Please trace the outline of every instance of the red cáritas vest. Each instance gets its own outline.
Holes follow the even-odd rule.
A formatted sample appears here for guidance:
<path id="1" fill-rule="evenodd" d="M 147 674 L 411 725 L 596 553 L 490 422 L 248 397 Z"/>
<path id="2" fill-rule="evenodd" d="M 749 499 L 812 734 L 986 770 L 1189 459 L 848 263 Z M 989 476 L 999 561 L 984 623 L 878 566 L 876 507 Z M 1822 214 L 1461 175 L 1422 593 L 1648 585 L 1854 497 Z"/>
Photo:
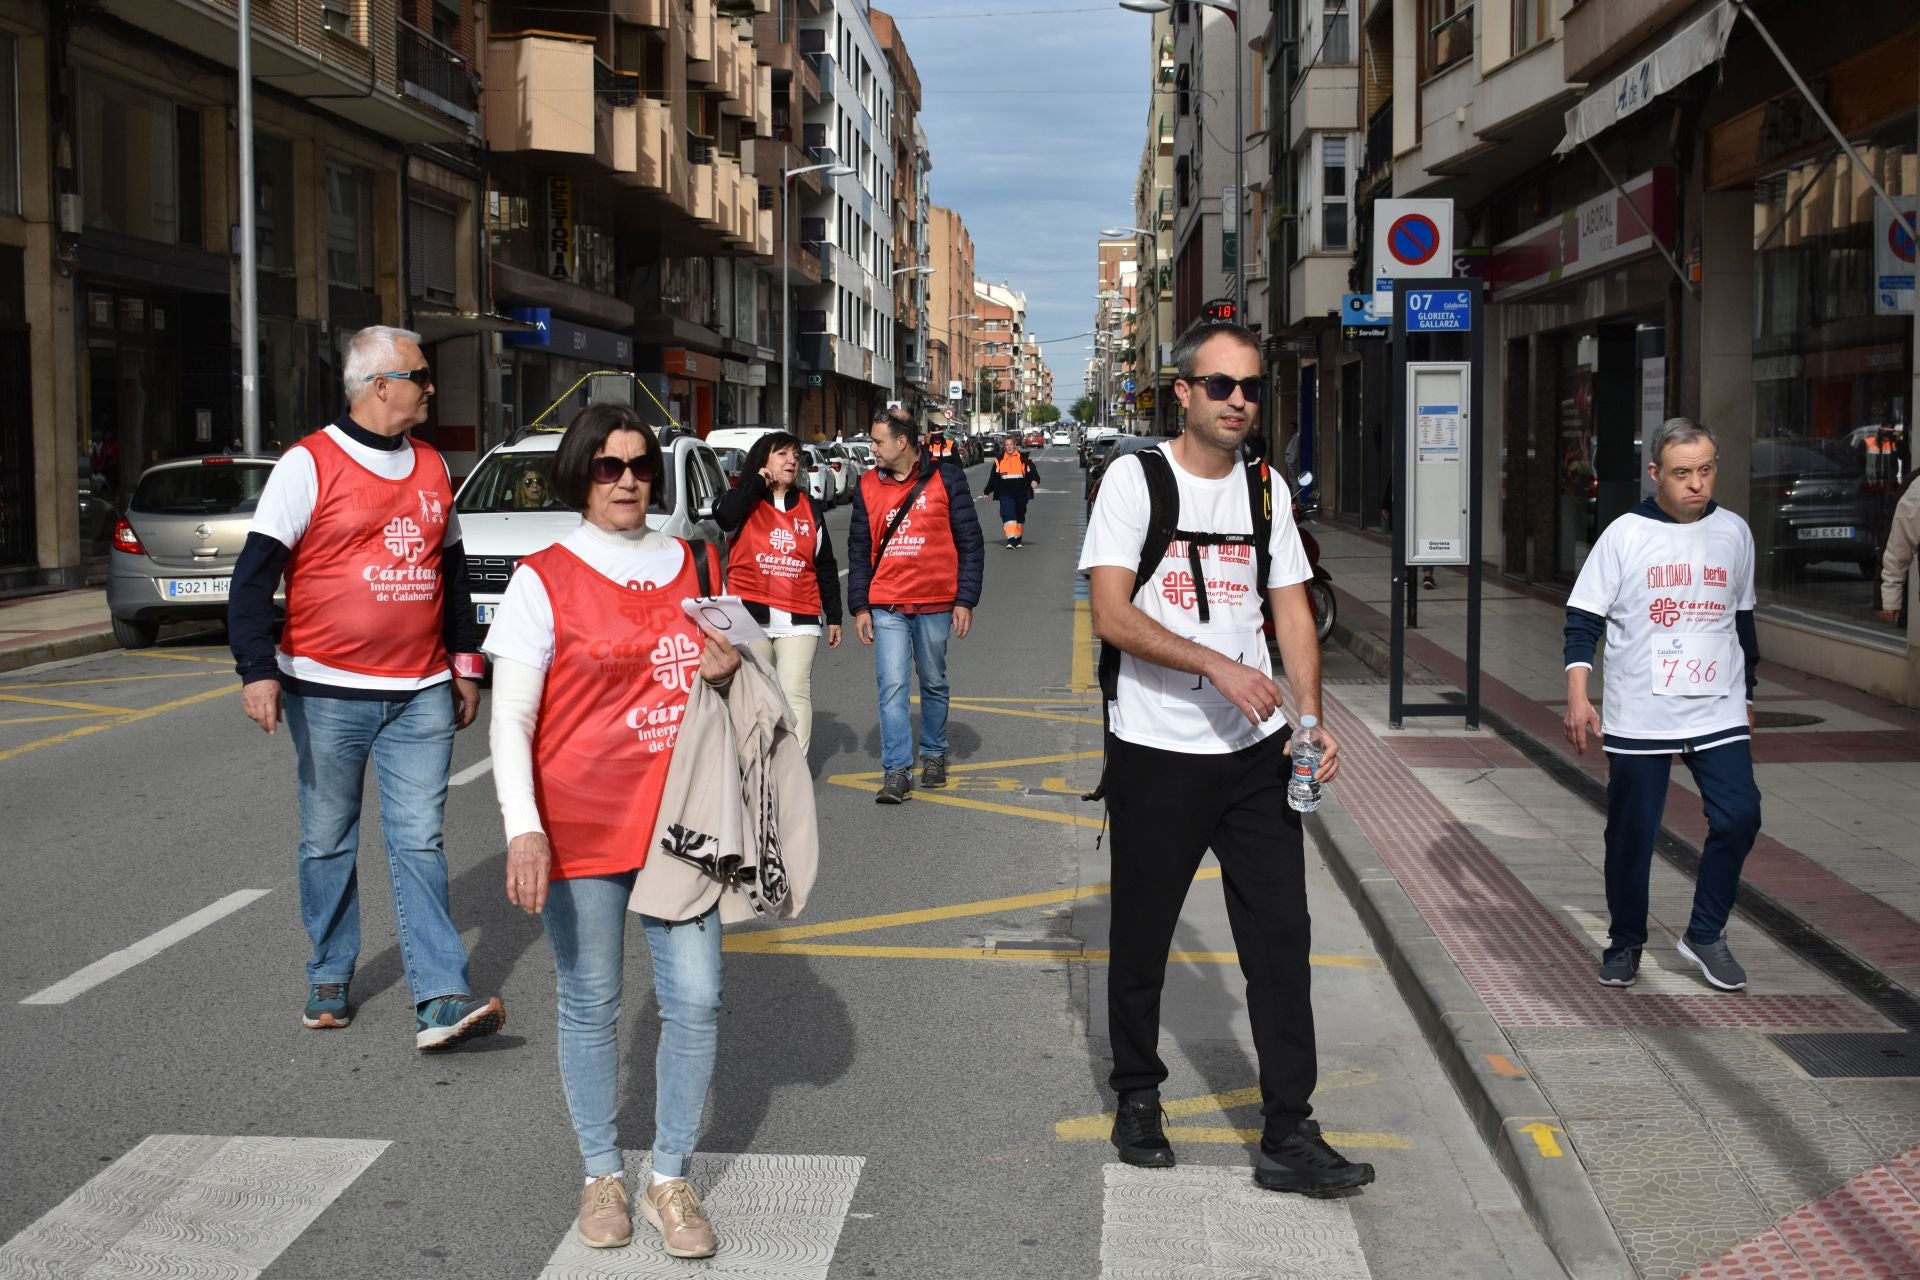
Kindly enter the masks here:
<path id="1" fill-rule="evenodd" d="M 743 599 L 805 617 L 821 616 L 822 602 L 814 557 L 821 528 L 809 497 L 795 490 L 795 505 L 783 512 L 770 500 L 759 502 L 736 534 L 729 555 L 727 578 L 729 587 Z"/>
<path id="2" fill-rule="evenodd" d="M 869 603 L 881 606 L 909 606 L 917 608 L 950 608 L 957 598 L 959 559 L 952 533 L 948 490 L 937 470 L 923 487 L 874 568 L 868 592 Z M 903 483 L 882 479 L 882 472 L 876 468 L 861 477 L 862 497 L 870 528 L 870 546 L 878 546 L 892 520 L 892 516 L 914 487 L 914 481 Z"/>

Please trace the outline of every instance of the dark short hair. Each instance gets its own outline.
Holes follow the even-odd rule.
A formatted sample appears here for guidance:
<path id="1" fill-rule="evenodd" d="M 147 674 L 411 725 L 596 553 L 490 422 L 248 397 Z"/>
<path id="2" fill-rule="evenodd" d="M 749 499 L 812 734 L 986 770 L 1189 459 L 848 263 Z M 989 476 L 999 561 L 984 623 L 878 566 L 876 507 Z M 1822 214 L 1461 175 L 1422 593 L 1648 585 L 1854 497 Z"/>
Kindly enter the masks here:
<path id="1" fill-rule="evenodd" d="M 783 429 L 765 433 L 751 445 L 746 454 L 742 470 L 743 475 L 753 475 L 766 466 L 772 454 L 785 449 L 799 450 L 799 442 L 795 436 Z"/>
<path id="2" fill-rule="evenodd" d="M 1203 345 L 1216 338 L 1227 337 L 1253 352 L 1257 359 L 1263 355 L 1259 337 L 1250 330 L 1237 324 L 1213 323 L 1198 326 L 1190 330 L 1172 345 L 1172 361 L 1181 379 L 1193 378 L 1198 353 Z"/>
<path id="3" fill-rule="evenodd" d="M 639 433 L 645 440 L 652 492 L 658 494 L 664 482 L 664 460 L 661 445 L 653 428 L 630 406 L 606 403 L 589 405 L 575 416 L 562 438 L 553 467 L 552 492 L 568 508 L 584 512 L 591 487 L 590 465 L 611 435 L 619 430 Z"/>
<path id="4" fill-rule="evenodd" d="M 921 436 L 919 425 L 910 416 L 895 410 L 883 410 L 873 415 L 872 426 L 885 425 L 893 432 L 904 437 L 910 447 L 919 447 Z"/>

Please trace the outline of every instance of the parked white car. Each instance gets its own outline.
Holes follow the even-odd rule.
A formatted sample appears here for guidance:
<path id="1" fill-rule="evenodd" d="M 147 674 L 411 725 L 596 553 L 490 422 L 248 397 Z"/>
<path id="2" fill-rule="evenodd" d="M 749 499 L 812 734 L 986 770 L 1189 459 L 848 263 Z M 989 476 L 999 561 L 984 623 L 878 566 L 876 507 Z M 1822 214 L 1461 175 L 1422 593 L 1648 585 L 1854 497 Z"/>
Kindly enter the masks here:
<path id="1" fill-rule="evenodd" d="M 810 500 L 823 510 L 829 509 L 839 503 L 840 495 L 836 474 L 818 445 L 802 444 L 800 448 L 800 468 Z"/>
<path id="2" fill-rule="evenodd" d="M 483 627 L 490 624 L 511 575 L 523 557 L 555 543 L 579 526 L 582 516 L 562 506 L 552 494 L 551 473 L 563 431 L 537 429 L 490 450 L 460 488 L 455 498 L 476 618 Z M 666 483 L 654 492 L 647 517 L 649 527 L 669 535 L 725 546 L 722 532 L 713 518 L 714 505 L 727 486 L 719 461 L 708 443 L 690 435 L 681 435 L 664 443 Z"/>
<path id="3" fill-rule="evenodd" d="M 837 464 L 836 469 L 842 501 L 851 503 L 853 490 L 866 470 L 870 469 L 871 463 L 864 460 L 843 441 L 828 442 L 823 448 L 829 460 Z"/>

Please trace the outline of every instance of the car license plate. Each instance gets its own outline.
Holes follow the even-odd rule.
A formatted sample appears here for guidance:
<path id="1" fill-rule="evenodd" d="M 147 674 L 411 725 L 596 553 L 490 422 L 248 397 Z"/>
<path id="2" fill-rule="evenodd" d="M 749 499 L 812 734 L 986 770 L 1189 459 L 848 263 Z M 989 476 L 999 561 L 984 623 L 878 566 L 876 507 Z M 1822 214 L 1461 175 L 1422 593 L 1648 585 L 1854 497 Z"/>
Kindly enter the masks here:
<path id="1" fill-rule="evenodd" d="M 498 605 L 493 603 L 475 603 L 476 622 L 482 625 L 491 625 Z"/>
<path id="2" fill-rule="evenodd" d="M 167 599 L 199 598 L 223 598 L 229 595 L 231 579 L 227 577 L 214 578 L 172 579 L 163 580 L 163 593 Z"/>
<path id="3" fill-rule="evenodd" d="M 1798 530 L 1798 537 L 1802 540 L 1851 540 L 1854 532 L 1851 527 L 1839 526 L 1822 526 L 1820 527 L 1804 527 Z"/>

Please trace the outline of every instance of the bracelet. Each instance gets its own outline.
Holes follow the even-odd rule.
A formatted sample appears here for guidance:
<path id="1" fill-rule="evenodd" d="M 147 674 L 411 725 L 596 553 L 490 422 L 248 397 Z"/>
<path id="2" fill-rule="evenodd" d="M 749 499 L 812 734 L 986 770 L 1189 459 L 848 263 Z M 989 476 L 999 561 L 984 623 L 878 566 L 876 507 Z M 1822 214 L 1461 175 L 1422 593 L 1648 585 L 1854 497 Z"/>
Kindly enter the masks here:
<path id="1" fill-rule="evenodd" d="M 450 666 L 455 677 L 478 680 L 483 677 L 485 670 L 485 660 L 483 655 L 478 653 L 458 653 L 450 655 Z"/>

